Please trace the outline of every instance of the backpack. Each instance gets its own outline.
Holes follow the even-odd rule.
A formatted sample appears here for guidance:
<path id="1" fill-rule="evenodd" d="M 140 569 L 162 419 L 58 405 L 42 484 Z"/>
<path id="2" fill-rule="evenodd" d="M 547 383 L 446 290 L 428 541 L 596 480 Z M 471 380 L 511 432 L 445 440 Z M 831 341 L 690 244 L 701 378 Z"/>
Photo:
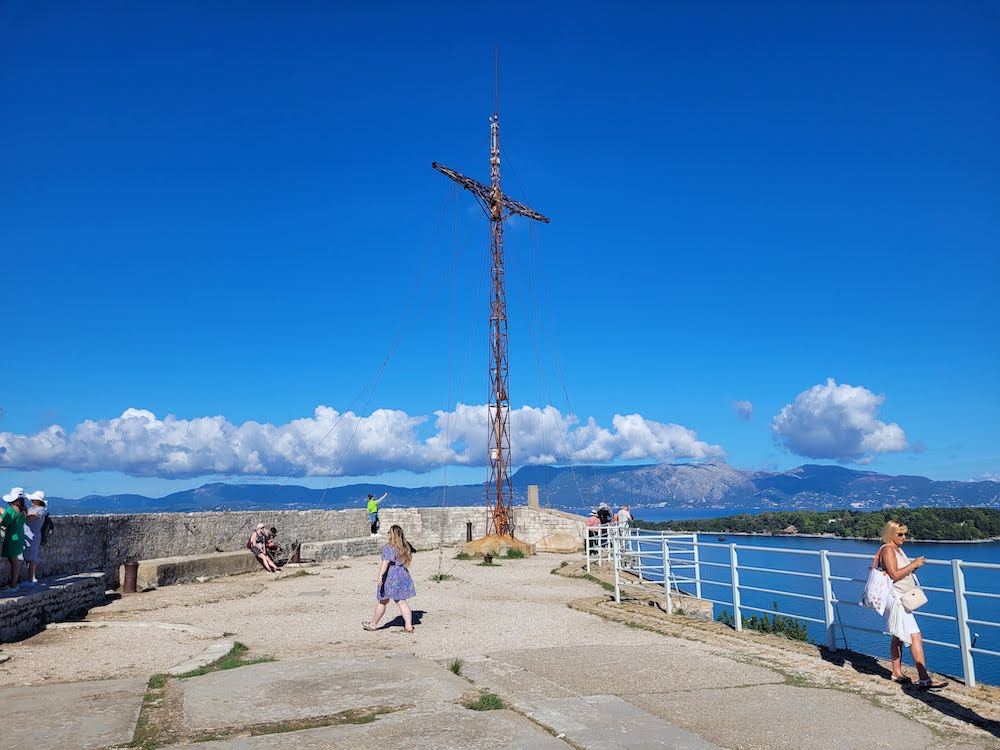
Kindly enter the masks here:
<path id="1" fill-rule="evenodd" d="M 40 544 L 44 546 L 55 529 L 55 525 L 50 516 L 47 514 L 40 531 L 41 537 Z"/>
<path id="2" fill-rule="evenodd" d="M 600 520 L 602 525 L 608 524 L 611 520 L 611 511 L 607 508 L 603 507 L 598 509 L 598 517 Z"/>

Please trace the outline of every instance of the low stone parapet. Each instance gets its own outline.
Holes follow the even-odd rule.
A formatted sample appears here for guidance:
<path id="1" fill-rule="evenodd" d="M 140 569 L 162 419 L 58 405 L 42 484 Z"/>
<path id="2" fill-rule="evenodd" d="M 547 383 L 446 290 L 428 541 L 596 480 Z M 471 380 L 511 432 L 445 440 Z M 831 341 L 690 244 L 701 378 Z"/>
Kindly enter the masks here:
<path id="1" fill-rule="evenodd" d="M 248 549 L 235 551 L 197 555 L 177 556 L 138 561 L 136 591 L 145 591 L 166 585 L 183 582 L 193 581 L 200 577 L 212 577 L 250 572 L 260 569 L 260 564 Z M 119 580 L 124 582 L 124 565 L 119 572 Z"/>
<path id="2" fill-rule="evenodd" d="M 315 542 L 303 542 L 301 549 L 301 555 L 303 559 L 310 559 L 319 561 L 339 559 L 346 556 L 353 557 L 379 554 L 384 538 L 367 536 L 351 539 L 332 540 Z"/>
<path id="3" fill-rule="evenodd" d="M 41 579 L 36 587 L 19 589 L 0 596 L 0 644 L 28 637 L 44 629 L 48 623 L 63 621 L 87 612 L 91 608 L 105 602 L 105 574 L 97 572 Z"/>

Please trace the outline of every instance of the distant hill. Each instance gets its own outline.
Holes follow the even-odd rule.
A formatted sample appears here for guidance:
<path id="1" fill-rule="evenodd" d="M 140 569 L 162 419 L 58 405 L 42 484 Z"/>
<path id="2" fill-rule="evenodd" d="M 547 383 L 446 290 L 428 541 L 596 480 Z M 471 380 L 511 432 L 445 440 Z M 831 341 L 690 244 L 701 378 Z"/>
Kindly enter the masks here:
<path id="1" fill-rule="evenodd" d="M 701 508 L 820 509 L 852 507 L 869 510 L 900 506 L 921 507 L 1000 506 L 1000 481 L 969 482 L 939 481 L 917 476 L 893 476 L 826 465 L 804 465 L 782 473 L 742 471 L 720 461 L 697 464 L 663 464 L 636 466 L 523 467 L 512 478 L 515 503 L 525 503 L 528 484 L 538 484 L 543 505 L 581 511 L 603 501 L 616 504 L 627 502 L 636 507 Z M 53 498 L 53 510 L 59 514 L 83 513 L 188 512 L 219 510 L 361 508 L 369 491 L 377 496 L 388 490 L 390 504 L 399 507 L 478 504 L 485 501 L 484 484 L 409 488 L 377 484 L 357 484 L 318 490 L 295 485 L 214 483 L 157 498 L 134 495 L 90 496 L 77 499 Z"/>

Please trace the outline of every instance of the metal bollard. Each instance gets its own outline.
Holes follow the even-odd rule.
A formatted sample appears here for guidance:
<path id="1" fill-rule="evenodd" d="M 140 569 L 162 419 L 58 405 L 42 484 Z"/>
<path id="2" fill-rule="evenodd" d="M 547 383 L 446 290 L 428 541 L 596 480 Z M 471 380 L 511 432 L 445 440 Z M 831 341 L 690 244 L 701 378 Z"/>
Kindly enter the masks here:
<path id="1" fill-rule="evenodd" d="M 473 525 L 471 521 L 467 521 L 466 530 L 467 542 L 471 542 L 473 538 Z"/>
<path id="2" fill-rule="evenodd" d="M 124 580 L 122 583 L 122 589 L 123 593 L 136 593 L 137 587 L 137 575 L 139 563 L 135 561 L 129 561 L 124 564 Z"/>

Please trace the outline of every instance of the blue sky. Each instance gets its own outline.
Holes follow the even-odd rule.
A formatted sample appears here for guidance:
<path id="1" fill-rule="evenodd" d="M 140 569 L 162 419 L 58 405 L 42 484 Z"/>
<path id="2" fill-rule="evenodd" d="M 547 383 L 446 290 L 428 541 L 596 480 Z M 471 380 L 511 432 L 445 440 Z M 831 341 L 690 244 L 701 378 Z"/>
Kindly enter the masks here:
<path id="1" fill-rule="evenodd" d="M 158 494 L 215 479 L 268 482 L 287 475 L 317 487 L 369 477 L 408 485 L 483 480 L 480 408 L 487 398 L 483 276 L 489 234 L 472 198 L 429 167 L 434 159 L 485 182 L 489 115 L 494 108 L 494 47 L 500 47 L 500 105 L 505 190 L 553 219 L 542 228 L 514 219 L 506 227 L 514 447 L 521 462 L 726 460 L 744 469 L 782 469 L 814 461 L 951 480 L 1000 476 L 999 235 L 1000 231 L 1000 10 L 992 3 L 931 4 L 669 3 L 613 8 L 604 3 L 514 5 L 496 20 L 486 6 L 389 4 L 373 9 L 326 3 L 102 3 L 8 2 L 0 5 L 0 237 L 8 301 L 0 391 L 0 481 L 68 496 L 129 491 Z"/>

